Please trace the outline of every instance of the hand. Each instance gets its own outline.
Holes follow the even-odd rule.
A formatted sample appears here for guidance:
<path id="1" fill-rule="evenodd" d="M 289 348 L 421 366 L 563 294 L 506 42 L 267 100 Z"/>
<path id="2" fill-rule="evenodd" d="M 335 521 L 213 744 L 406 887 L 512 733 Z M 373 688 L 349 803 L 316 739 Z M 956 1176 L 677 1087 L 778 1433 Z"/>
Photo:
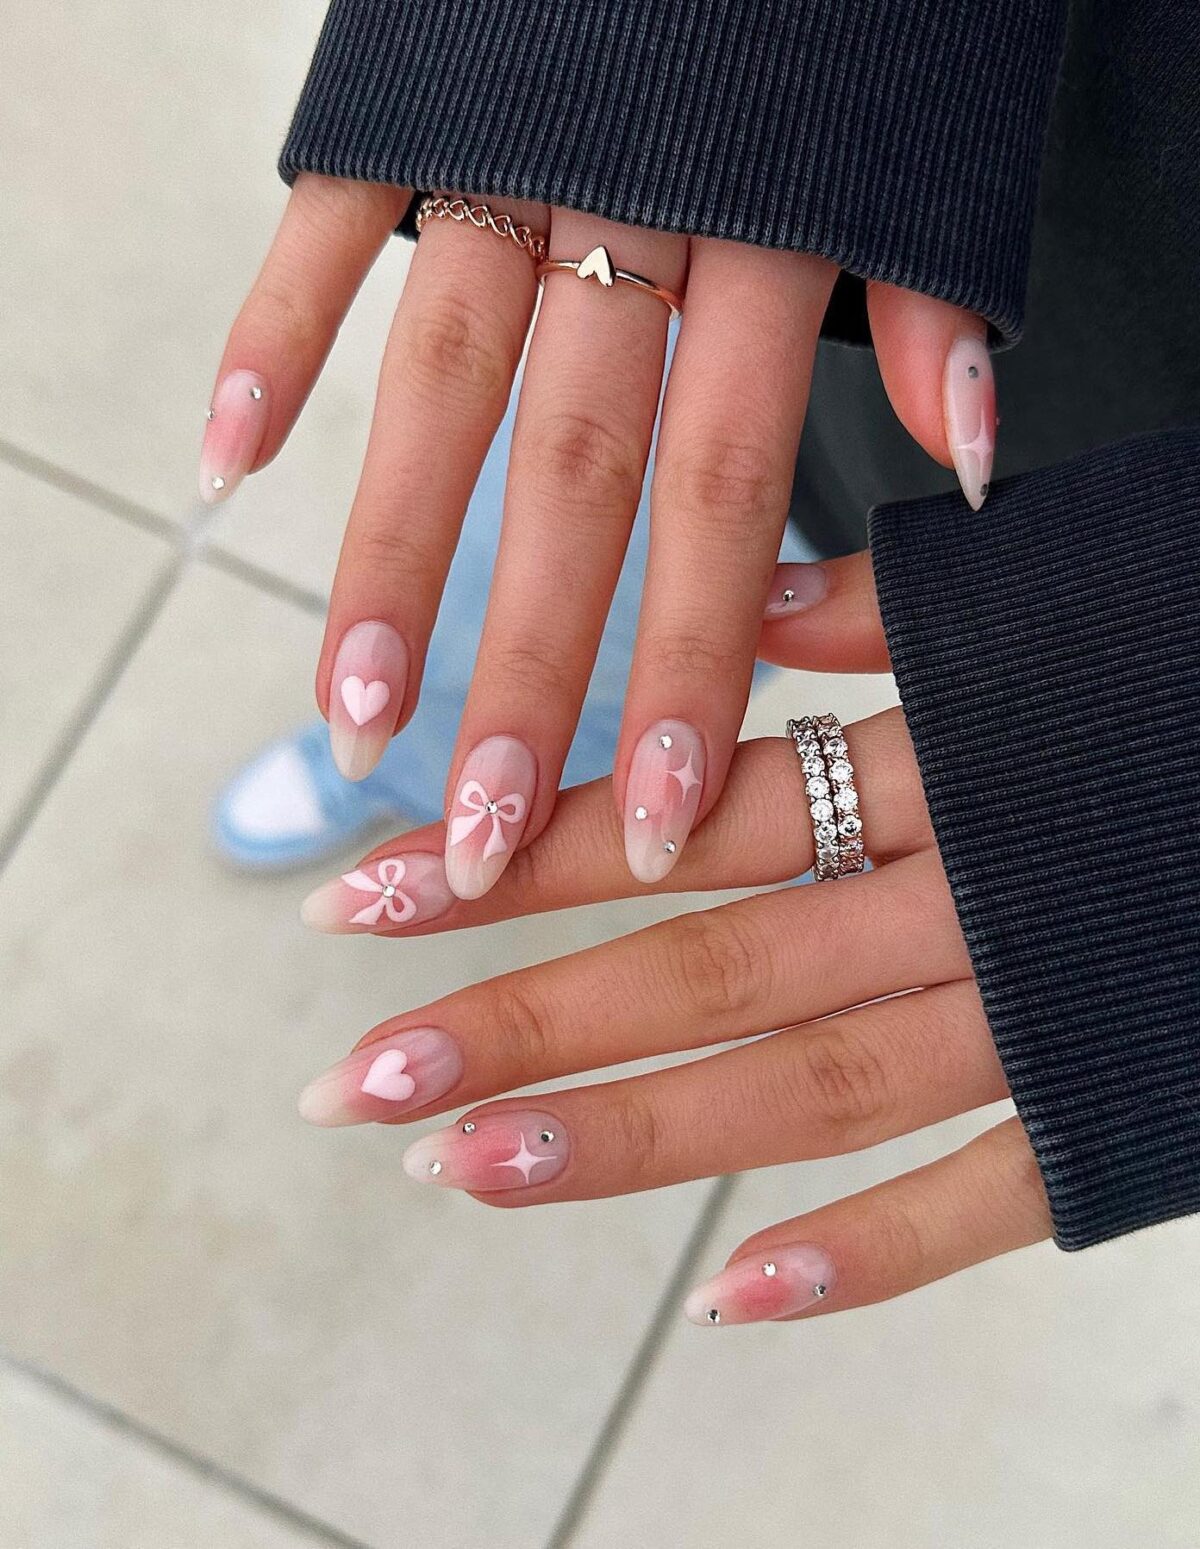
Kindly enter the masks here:
<path id="1" fill-rule="evenodd" d="M 826 885 L 783 889 L 678 918 L 604 945 L 472 987 L 382 1024 L 303 1094 L 301 1111 L 316 1123 L 404 1122 L 472 1103 L 460 1123 L 417 1140 L 403 1164 L 414 1179 L 465 1189 L 489 1203 L 507 1207 L 603 1196 L 866 1147 L 1005 1097 L 1006 1090 L 936 847 L 901 710 L 892 710 L 846 729 L 872 872 Z M 1050 1214 L 1033 1156 L 1018 1121 L 1011 1119 L 934 1164 L 760 1233 L 737 1249 L 728 1268 L 688 1300 L 695 1321 L 733 1323 L 832 1311 L 884 1299 L 1051 1234 Z M 384 879 L 411 907 L 403 928 L 413 934 L 620 896 L 630 890 L 606 781 L 564 793 L 552 822 L 480 903 L 452 902 L 436 879 L 438 828 L 397 839 L 309 901 L 310 922 L 342 930 Z M 684 890 L 777 884 L 802 873 L 812 864 L 812 834 L 795 749 L 785 738 L 739 746 L 721 800 L 664 886 Z M 876 663 L 884 645 L 863 556 L 826 565 L 826 600 L 805 617 L 767 625 L 775 656 L 811 666 L 803 640 L 840 641 L 842 656 Z M 645 1057 L 754 1038 L 729 1051 L 645 1075 L 524 1098 L 492 1100 L 507 1090 Z"/>
<path id="2" fill-rule="evenodd" d="M 690 831 L 714 806 L 725 780 L 749 690 L 756 639 L 784 525 L 819 328 L 838 269 L 823 258 L 623 226 L 572 210 L 494 199 L 489 207 L 547 236 L 550 256 L 580 259 L 602 244 L 616 264 L 687 298 L 663 409 L 652 494 L 652 534 L 641 619 L 616 764 L 615 791 L 633 875 L 654 883 L 677 861 Z M 479 897 L 549 820 L 642 486 L 660 392 L 670 314 L 661 301 L 632 288 L 549 277 L 528 356 L 512 450 L 502 538 L 476 670 L 447 783 L 447 876 L 459 898 Z M 338 765 L 350 779 L 365 776 L 414 709 L 427 644 L 469 496 L 508 399 L 537 298 L 534 261 L 514 240 L 449 219 L 431 220 L 418 243 L 383 361 L 374 423 L 338 569 L 318 675 L 318 701 L 329 720 Z M 280 449 L 363 276 L 407 206 L 407 191 L 311 176 L 299 178 L 266 263 L 232 330 L 218 376 L 201 472 L 204 498 L 221 498 Z M 955 431 L 960 469 L 977 504 L 988 476 L 980 451 L 995 413 L 983 321 L 947 304 L 890 286 L 871 285 L 868 302 L 880 369 L 899 418 L 930 455 L 949 466 L 948 424 Z M 661 735 L 689 753 L 689 784 L 669 835 L 632 817 L 661 774 Z M 498 824 L 479 820 L 490 801 L 499 803 Z"/>

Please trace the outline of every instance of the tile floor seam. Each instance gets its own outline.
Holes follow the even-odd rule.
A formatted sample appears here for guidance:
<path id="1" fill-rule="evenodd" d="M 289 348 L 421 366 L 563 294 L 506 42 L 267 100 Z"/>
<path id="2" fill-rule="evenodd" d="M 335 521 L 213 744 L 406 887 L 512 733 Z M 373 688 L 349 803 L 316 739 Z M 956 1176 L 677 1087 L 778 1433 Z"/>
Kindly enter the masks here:
<path id="1" fill-rule="evenodd" d="M 375 1549 L 370 1543 L 348 1536 L 336 1527 L 297 1508 L 283 1498 L 261 1488 L 187 1448 L 74 1385 L 57 1374 L 17 1358 L 8 1352 L 0 1352 L 0 1364 L 32 1381 L 83 1413 L 114 1434 L 131 1437 L 150 1451 L 187 1469 L 200 1479 L 219 1486 L 229 1494 L 259 1508 L 284 1525 L 318 1538 L 324 1549 Z"/>
<path id="2" fill-rule="evenodd" d="M 40 455 L 0 437 L 0 460 L 16 470 L 64 492 L 144 531 L 165 539 L 178 549 L 186 546 L 189 534 L 207 524 L 206 515 L 192 517 L 180 527 L 167 517 Z"/>
<path id="3" fill-rule="evenodd" d="M 624 1431 L 648 1382 L 668 1334 L 679 1317 L 684 1293 L 690 1288 L 702 1254 L 712 1240 L 728 1208 L 738 1178 L 730 1174 L 717 1180 L 697 1214 L 696 1220 L 660 1296 L 651 1319 L 549 1537 L 544 1549 L 569 1549 L 586 1518 L 594 1496 L 603 1483 L 610 1462 L 620 1444 Z"/>

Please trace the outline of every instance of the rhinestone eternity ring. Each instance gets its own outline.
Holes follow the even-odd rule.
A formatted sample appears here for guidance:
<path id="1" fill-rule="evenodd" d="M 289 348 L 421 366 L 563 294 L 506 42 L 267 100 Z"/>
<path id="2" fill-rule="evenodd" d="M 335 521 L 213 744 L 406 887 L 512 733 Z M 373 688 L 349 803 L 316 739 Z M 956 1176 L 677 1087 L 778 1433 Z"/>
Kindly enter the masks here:
<path id="1" fill-rule="evenodd" d="M 854 774 L 839 719 L 830 713 L 787 721 L 787 731 L 799 755 L 815 842 L 814 879 L 820 882 L 863 871 L 865 856 L 858 796 L 854 781 Z"/>

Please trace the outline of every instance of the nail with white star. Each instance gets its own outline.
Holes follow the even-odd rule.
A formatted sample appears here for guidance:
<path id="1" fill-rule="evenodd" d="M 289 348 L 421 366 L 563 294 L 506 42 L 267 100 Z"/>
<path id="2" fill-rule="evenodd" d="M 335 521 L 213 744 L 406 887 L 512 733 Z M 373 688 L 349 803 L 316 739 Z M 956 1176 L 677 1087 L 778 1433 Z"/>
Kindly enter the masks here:
<path id="1" fill-rule="evenodd" d="M 683 721 L 663 720 L 649 727 L 638 742 L 631 763 L 626 795 L 625 843 L 628 866 L 637 880 L 651 885 L 662 880 L 675 865 L 694 823 L 704 783 L 705 747 L 698 730 Z"/>
<path id="2" fill-rule="evenodd" d="M 947 355 L 943 380 L 943 407 L 945 430 L 955 469 L 965 497 L 974 510 L 980 509 L 989 490 L 996 438 L 996 390 L 990 357 L 984 340 L 964 336 L 955 342 Z"/>
<path id="3" fill-rule="evenodd" d="M 569 1139 L 559 1119 L 540 1111 L 506 1110 L 476 1115 L 472 1120 L 431 1133 L 412 1143 L 402 1159 L 405 1172 L 417 1182 L 428 1182 L 478 1193 L 537 1187 L 557 1177 L 567 1165 L 570 1152 Z"/>
<path id="4" fill-rule="evenodd" d="M 219 383 L 207 413 L 199 476 L 199 490 L 202 501 L 212 506 L 230 497 L 253 466 L 262 444 L 268 419 L 268 395 L 264 379 L 252 371 L 241 369 L 229 373 Z"/>
<path id="5" fill-rule="evenodd" d="M 299 1098 L 300 1115 L 314 1125 L 329 1127 L 388 1121 L 431 1104 L 451 1091 L 462 1078 L 463 1060 L 459 1044 L 446 1031 L 435 1027 L 415 1027 L 385 1037 L 361 1047 L 310 1082 Z"/>
<path id="6" fill-rule="evenodd" d="M 690 1293 L 684 1305 L 685 1317 L 699 1326 L 722 1326 L 784 1319 L 826 1300 L 836 1285 L 836 1272 L 826 1251 L 812 1244 L 787 1244 L 740 1259 Z"/>

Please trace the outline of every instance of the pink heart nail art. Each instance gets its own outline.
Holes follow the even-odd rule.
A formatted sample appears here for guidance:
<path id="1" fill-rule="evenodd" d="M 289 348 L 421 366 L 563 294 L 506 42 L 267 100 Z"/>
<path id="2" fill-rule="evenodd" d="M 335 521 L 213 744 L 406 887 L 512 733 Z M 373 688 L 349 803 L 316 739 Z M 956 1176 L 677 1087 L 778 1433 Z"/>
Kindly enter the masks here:
<path id="1" fill-rule="evenodd" d="M 372 720 L 385 708 L 391 697 L 390 685 L 379 679 L 366 683 L 356 674 L 343 679 L 340 688 L 341 698 L 348 713 L 356 725 L 360 727 Z"/>
<path id="2" fill-rule="evenodd" d="M 406 1071 L 408 1060 L 407 1054 L 402 1050 L 393 1048 L 381 1052 L 371 1064 L 361 1084 L 361 1091 L 369 1095 L 391 1101 L 404 1101 L 411 1097 L 416 1089 L 416 1082 Z"/>

